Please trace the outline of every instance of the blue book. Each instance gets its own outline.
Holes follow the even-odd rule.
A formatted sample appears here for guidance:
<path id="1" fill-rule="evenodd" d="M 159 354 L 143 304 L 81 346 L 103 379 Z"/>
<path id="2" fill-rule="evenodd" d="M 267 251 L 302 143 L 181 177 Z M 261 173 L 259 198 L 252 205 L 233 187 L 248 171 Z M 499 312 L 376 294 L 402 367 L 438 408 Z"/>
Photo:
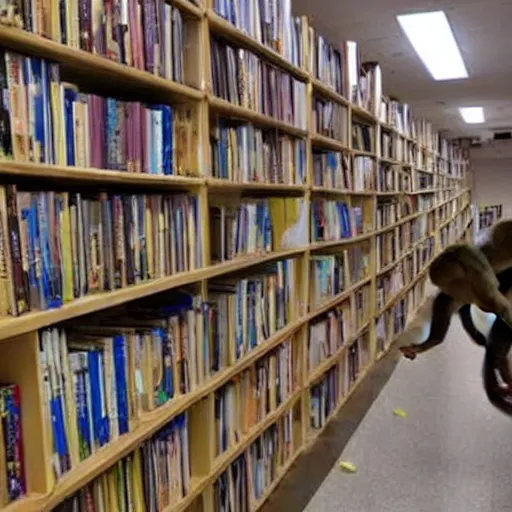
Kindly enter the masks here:
<path id="1" fill-rule="evenodd" d="M 50 400 L 50 405 L 53 434 L 53 451 L 58 455 L 61 462 L 61 467 L 63 471 L 67 471 L 69 468 L 69 457 L 68 444 L 66 434 L 62 401 L 62 395 L 54 397 Z"/>
<path id="2" fill-rule="evenodd" d="M 44 133 L 45 163 L 50 164 L 54 164 L 55 162 L 53 142 L 53 129 L 51 112 L 50 89 L 50 79 L 48 66 L 53 65 L 44 60 L 41 60 L 41 83 L 42 101 Z"/>
<path id="3" fill-rule="evenodd" d="M 41 252 L 41 272 L 42 290 L 41 305 L 45 308 L 51 308 L 53 304 L 53 295 L 52 284 L 53 280 L 52 271 L 53 266 L 52 263 L 49 237 L 48 216 L 47 193 L 45 192 L 38 193 L 37 201 L 40 248 Z"/>
<path id="4" fill-rule="evenodd" d="M 40 153 L 40 158 L 39 163 L 46 163 L 46 150 L 45 127 L 45 106 L 42 91 L 42 69 L 41 60 L 37 58 L 31 58 L 30 61 L 32 83 L 34 127 L 34 145 L 38 146 Z"/>
<path id="5" fill-rule="evenodd" d="M 129 431 L 128 425 L 129 415 L 127 389 L 127 378 L 126 371 L 127 363 L 126 350 L 127 350 L 125 337 L 122 335 L 116 335 L 113 340 L 113 345 L 115 372 L 116 394 L 118 417 L 119 434 L 123 434 Z"/>
<path id="6" fill-rule="evenodd" d="M 67 166 L 76 166 L 75 143 L 74 116 L 74 104 L 77 99 L 77 95 L 76 91 L 69 87 L 65 87 L 64 90 L 64 111 L 66 139 L 66 150 Z"/>
<path id="7" fill-rule="evenodd" d="M 104 391 L 101 386 L 103 382 L 103 366 L 101 359 L 100 351 L 96 350 L 92 350 L 88 352 L 88 362 L 90 379 L 91 397 L 91 408 L 94 440 L 99 447 L 105 445 L 109 440 L 109 420 L 104 409 Z"/>

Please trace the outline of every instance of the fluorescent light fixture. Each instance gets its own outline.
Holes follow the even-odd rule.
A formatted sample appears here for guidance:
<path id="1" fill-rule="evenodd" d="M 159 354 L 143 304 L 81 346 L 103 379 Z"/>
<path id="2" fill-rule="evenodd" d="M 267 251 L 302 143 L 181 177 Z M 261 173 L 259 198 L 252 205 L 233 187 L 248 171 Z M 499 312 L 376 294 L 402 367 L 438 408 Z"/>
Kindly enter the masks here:
<path id="1" fill-rule="evenodd" d="M 483 109 L 482 107 L 464 107 L 459 109 L 460 113 L 464 121 L 469 124 L 477 124 L 484 123 L 485 119 Z"/>
<path id="2" fill-rule="evenodd" d="M 449 23 L 444 11 L 436 11 L 413 14 L 397 16 L 398 21 L 416 52 L 435 80 L 448 80 L 468 78 L 468 74 L 466 68 Z"/>

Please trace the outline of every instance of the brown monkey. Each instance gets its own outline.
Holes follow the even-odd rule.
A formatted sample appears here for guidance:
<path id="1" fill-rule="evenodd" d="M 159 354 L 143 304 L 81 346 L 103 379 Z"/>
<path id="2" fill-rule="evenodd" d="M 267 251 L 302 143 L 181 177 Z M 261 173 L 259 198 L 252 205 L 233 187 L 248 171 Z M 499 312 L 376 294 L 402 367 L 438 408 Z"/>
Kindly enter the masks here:
<path id="1" fill-rule="evenodd" d="M 410 345 L 402 347 L 401 350 L 405 357 L 412 359 L 418 354 L 426 351 L 442 342 L 450 324 L 451 316 L 465 304 L 474 304 L 484 311 L 495 313 L 503 319 L 508 325 L 512 327 L 512 307 L 510 302 L 500 291 L 496 273 L 512 266 L 512 220 L 506 220 L 495 225 L 490 232 L 489 239 L 478 247 L 462 244 L 453 245 L 448 247 L 432 262 L 429 272 L 432 283 L 442 291 L 434 300 L 431 315 L 431 333 L 427 341 L 420 345 Z"/>

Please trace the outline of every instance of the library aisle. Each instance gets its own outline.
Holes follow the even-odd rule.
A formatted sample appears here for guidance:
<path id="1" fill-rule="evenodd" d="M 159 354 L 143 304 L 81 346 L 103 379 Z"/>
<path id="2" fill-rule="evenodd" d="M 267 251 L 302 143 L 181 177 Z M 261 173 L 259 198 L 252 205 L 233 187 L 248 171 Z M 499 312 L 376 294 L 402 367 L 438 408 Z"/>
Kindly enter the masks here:
<path id="1" fill-rule="evenodd" d="M 512 444 L 510 440 L 510 419 L 492 408 L 484 395 L 480 379 L 483 351 L 469 341 L 458 320 L 453 324 L 444 345 L 413 362 L 402 360 L 337 460 L 349 460 L 357 466 L 357 474 L 344 474 L 336 463 L 305 509 L 305 512 L 503 512 L 512 510 L 512 489 L 510 477 L 510 465 L 512 458 Z M 394 416 L 392 410 L 398 407 L 409 413 L 405 419 Z"/>

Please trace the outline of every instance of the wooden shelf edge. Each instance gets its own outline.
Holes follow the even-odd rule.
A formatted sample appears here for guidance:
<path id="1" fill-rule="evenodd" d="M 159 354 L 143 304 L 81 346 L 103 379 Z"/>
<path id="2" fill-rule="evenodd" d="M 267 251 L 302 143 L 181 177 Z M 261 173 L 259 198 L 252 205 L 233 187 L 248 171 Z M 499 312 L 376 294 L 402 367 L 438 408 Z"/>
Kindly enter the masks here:
<path id="1" fill-rule="evenodd" d="M 171 81 L 144 71 L 110 60 L 105 57 L 67 46 L 20 29 L 0 24 L 0 41 L 3 46 L 20 53 L 33 55 L 48 59 L 82 72 L 85 68 L 91 73 L 97 74 L 99 78 L 114 76 L 120 80 L 158 89 L 180 98 L 188 100 L 201 100 L 204 96 L 203 92 L 183 84 Z"/>
<path id="2" fill-rule="evenodd" d="M 289 134 L 299 137 L 306 137 L 308 133 L 307 129 L 298 128 L 288 123 L 274 119 L 273 117 L 263 114 L 257 112 L 239 105 L 236 105 L 226 100 L 212 95 L 208 95 L 208 101 L 211 108 L 219 112 L 223 115 L 241 119 L 251 122 L 258 126 L 262 126 L 277 129 Z"/>
<path id="3" fill-rule="evenodd" d="M 330 87 L 321 82 L 318 78 L 311 76 L 310 79 L 313 89 L 313 94 L 316 92 L 344 106 L 348 106 L 350 102 L 342 95 Z"/>
<path id="4" fill-rule="evenodd" d="M 289 195 L 300 195 L 305 193 L 308 189 L 307 185 L 295 184 L 280 184 L 251 182 L 235 182 L 230 180 L 219 178 L 207 178 L 206 181 L 209 190 L 229 190 L 252 191 L 267 191 L 278 192 Z"/>
<path id="5" fill-rule="evenodd" d="M 342 143 L 342 142 L 319 133 L 311 133 L 311 142 L 312 146 L 316 146 L 321 147 L 342 153 L 351 153 L 352 151 L 347 145 Z"/>
<path id="6" fill-rule="evenodd" d="M 123 304 L 127 302 L 204 280 L 213 278 L 264 263 L 293 257 L 304 253 L 307 248 L 293 248 L 260 255 L 249 256 L 187 272 L 152 280 L 117 290 L 98 293 L 81 298 L 64 305 L 61 308 L 27 313 L 18 317 L 4 318 L 0 319 L 0 342 L 30 332 L 77 317 Z"/>
<path id="7" fill-rule="evenodd" d="M 204 183 L 204 179 L 197 177 L 193 177 L 170 175 L 157 175 L 142 173 L 135 173 L 105 169 L 88 168 L 12 161 L 0 161 L 0 174 L 30 177 L 36 177 L 46 179 L 60 179 L 71 180 L 81 182 L 124 184 L 155 186 L 166 189 L 185 189 L 197 187 Z"/>

